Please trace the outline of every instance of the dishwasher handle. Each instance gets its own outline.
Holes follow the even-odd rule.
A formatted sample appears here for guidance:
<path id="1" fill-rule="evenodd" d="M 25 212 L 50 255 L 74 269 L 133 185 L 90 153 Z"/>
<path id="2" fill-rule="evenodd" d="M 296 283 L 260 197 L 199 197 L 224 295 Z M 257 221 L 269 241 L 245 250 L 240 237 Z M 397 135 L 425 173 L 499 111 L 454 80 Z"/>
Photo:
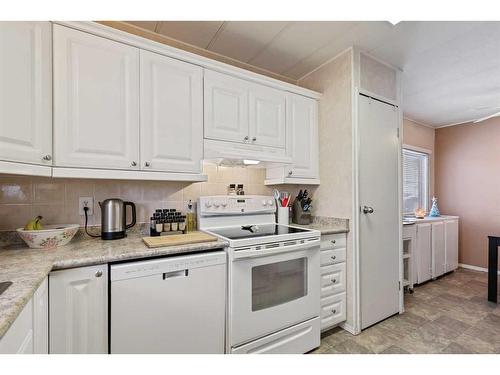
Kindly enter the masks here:
<path id="1" fill-rule="evenodd" d="M 164 280 L 182 277 L 187 277 L 189 273 L 189 271 L 188 269 L 184 269 L 184 270 L 175 271 L 163 273 L 162 275 L 162 279 Z"/>

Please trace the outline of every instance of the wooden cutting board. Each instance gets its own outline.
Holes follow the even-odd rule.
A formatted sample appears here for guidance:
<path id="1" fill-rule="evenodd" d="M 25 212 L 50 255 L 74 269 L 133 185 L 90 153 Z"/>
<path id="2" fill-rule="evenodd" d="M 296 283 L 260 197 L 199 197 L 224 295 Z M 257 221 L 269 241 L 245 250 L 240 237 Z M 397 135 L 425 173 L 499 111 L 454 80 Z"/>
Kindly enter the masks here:
<path id="1" fill-rule="evenodd" d="M 181 245 L 198 243 L 205 242 L 216 241 L 218 238 L 212 235 L 200 231 L 196 231 L 185 234 L 168 235 L 164 236 L 148 237 L 143 237 L 144 243 L 150 248 L 155 248 L 160 247 Z"/>

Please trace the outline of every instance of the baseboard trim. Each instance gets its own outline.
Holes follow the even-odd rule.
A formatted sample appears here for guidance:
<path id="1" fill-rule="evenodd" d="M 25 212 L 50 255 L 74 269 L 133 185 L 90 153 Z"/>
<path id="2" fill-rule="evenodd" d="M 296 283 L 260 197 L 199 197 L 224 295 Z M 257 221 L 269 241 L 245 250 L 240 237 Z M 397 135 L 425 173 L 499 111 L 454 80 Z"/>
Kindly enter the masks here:
<path id="1" fill-rule="evenodd" d="M 488 272 L 488 269 L 486 268 L 476 266 L 472 265 L 464 264 L 460 263 L 458 264 L 460 268 L 468 269 L 476 271 L 484 272 Z M 497 274 L 500 275 L 500 271 L 498 271 Z"/>

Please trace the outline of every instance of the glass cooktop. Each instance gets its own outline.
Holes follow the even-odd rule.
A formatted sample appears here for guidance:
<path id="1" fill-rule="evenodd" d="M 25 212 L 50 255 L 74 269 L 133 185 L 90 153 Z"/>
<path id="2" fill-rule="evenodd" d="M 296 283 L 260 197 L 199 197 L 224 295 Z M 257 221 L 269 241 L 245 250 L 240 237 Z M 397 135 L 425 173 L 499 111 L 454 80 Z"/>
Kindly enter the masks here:
<path id="1" fill-rule="evenodd" d="M 272 224 L 261 224 L 257 225 L 252 225 L 236 227 L 214 228 L 210 229 L 211 232 L 231 240 L 243 239 L 261 237 L 292 234 L 308 232 L 309 230 L 282 225 Z"/>

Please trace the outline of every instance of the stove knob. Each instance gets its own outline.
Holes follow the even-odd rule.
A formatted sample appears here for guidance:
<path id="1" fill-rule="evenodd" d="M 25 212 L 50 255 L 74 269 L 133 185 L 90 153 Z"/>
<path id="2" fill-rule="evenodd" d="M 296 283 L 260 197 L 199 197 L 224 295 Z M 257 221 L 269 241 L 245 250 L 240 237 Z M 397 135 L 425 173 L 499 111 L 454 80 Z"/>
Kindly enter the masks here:
<path id="1" fill-rule="evenodd" d="M 209 208 L 212 206 L 212 205 L 210 201 L 206 201 L 205 204 L 206 207 Z"/>
<path id="2" fill-rule="evenodd" d="M 265 206 L 267 205 L 267 201 L 266 200 L 262 200 L 262 205 Z"/>
<path id="3" fill-rule="evenodd" d="M 220 205 L 218 202 L 214 202 L 213 204 L 214 208 L 218 208 Z"/>
<path id="4" fill-rule="evenodd" d="M 268 200 L 267 203 L 269 206 L 273 206 L 273 201 L 272 200 Z"/>
<path id="5" fill-rule="evenodd" d="M 224 202 L 221 202 L 221 205 L 224 209 L 227 205 L 227 202 L 226 201 L 222 201 Z"/>

